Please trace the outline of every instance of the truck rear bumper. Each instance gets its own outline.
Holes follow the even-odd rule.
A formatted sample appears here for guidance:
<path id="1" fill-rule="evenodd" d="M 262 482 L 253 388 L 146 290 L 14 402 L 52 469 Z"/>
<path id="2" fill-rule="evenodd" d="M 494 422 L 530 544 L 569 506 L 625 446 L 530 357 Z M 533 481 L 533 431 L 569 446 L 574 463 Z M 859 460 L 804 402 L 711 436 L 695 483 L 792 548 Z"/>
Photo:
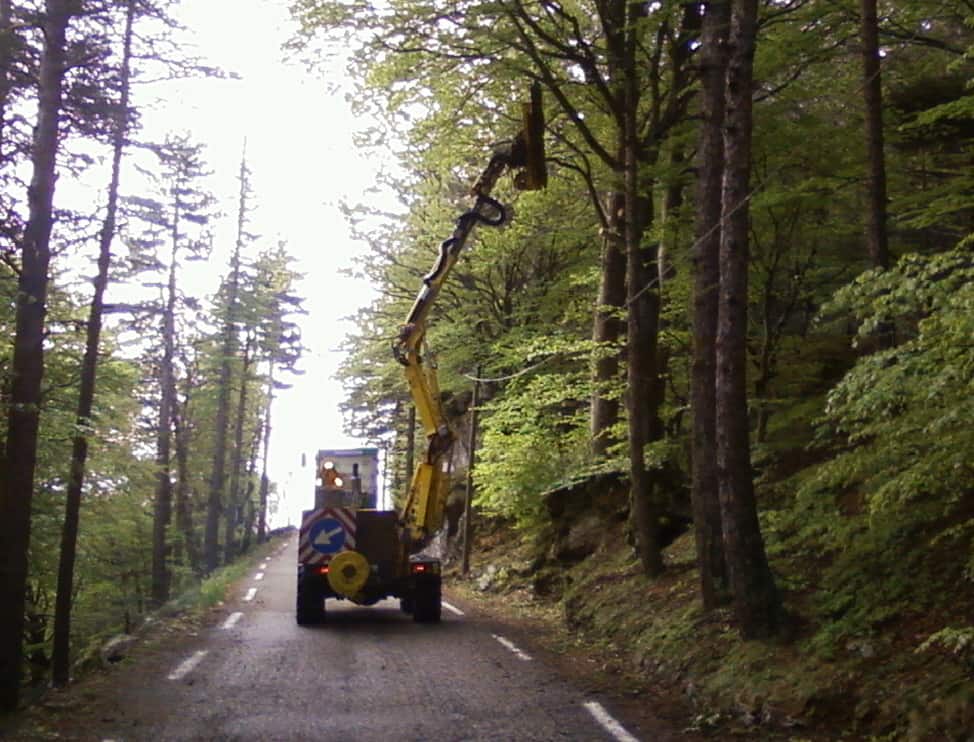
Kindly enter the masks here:
<path id="1" fill-rule="evenodd" d="M 440 581 L 440 563 L 435 560 L 410 561 L 410 572 L 403 576 L 382 576 L 382 570 L 375 570 L 370 576 L 361 592 L 354 596 L 343 595 L 335 591 L 328 579 L 328 565 L 311 565 L 299 564 L 297 577 L 300 590 L 308 595 L 320 595 L 322 599 L 335 598 L 341 600 L 347 599 L 360 605 L 371 605 L 387 598 L 396 598 L 410 600 L 420 591 L 432 584 L 438 585 Z"/>

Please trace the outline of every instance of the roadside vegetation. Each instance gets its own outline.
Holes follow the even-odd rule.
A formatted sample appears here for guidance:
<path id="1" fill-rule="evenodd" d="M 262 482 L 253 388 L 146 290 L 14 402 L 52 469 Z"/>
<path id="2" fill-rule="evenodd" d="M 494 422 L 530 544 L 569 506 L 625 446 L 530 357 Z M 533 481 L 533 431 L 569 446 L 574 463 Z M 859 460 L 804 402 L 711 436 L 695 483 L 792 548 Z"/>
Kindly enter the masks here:
<path id="1" fill-rule="evenodd" d="M 298 278 L 286 246 L 253 233 L 254 193 L 245 152 L 241 157 L 232 244 L 215 244 L 219 214 L 203 147 L 182 131 L 151 140 L 139 126 L 152 98 L 140 81 L 222 74 L 184 52 L 170 0 L 2 1 L 0 7 L 0 324 L 4 329 L 0 367 L 0 563 L 0 712 L 12 711 L 43 687 L 66 685 L 89 647 L 116 633 L 134 631 L 151 612 L 194 585 L 211 593 L 220 586 L 205 579 L 266 539 L 276 496 L 266 471 L 274 395 L 294 371 L 303 349 L 295 321 L 303 308 L 293 289 Z M 209 261 L 209 288 L 201 291 L 198 262 Z"/>
<path id="2" fill-rule="evenodd" d="M 393 446 L 394 493 L 406 486 L 407 463 L 423 453 L 410 426 L 409 395 L 386 349 L 487 157 L 491 144 L 518 131 L 514 102 L 540 83 L 546 102 L 549 183 L 544 193 L 501 193 L 513 216 L 504 230 L 482 229 L 448 282 L 427 338 L 460 441 L 468 441 L 472 386 L 481 384 L 475 450 L 458 445 L 456 470 L 473 466 L 474 506 L 500 546 L 476 558 L 492 599 L 516 589 L 557 611 L 571 631 L 609 643 L 646 682 L 664 679 L 692 703 L 700 727 L 730 720 L 744 736 L 845 734 L 848 738 L 968 739 L 974 716 L 974 469 L 970 420 L 974 371 L 974 283 L 968 162 L 971 143 L 971 10 L 960 2 L 614 3 L 394 3 L 384 6 L 297 0 L 294 12 L 304 26 L 293 47 L 312 56 L 339 39 L 353 50 L 348 72 L 362 83 L 358 104 L 385 124 L 384 136 L 369 131 L 362 144 L 395 141 L 400 169 L 390 175 L 404 201 L 398 217 L 349 208 L 373 251 L 360 268 L 383 290 L 359 317 L 344 369 L 349 429 Z M 458 476 L 454 500 L 459 513 L 464 481 Z"/>
<path id="3" fill-rule="evenodd" d="M 154 667 L 163 648 L 198 635 L 206 627 L 213 624 L 214 615 L 226 615 L 225 603 L 239 599 L 243 578 L 256 572 L 258 563 L 271 557 L 285 542 L 295 536 L 292 528 L 271 531 L 266 541 L 200 581 L 174 593 L 173 597 L 164 604 L 139 616 L 140 622 L 125 629 L 124 633 L 83 635 L 72 666 L 72 685 L 56 689 L 29 687 L 23 695 L 27 701 L 18 713 L 0 716 L 0 737 L 13 740 L 56 740 L 65 738 L 94 738 L 104 715 L 93 709 L 92 701 L 110 698 L 119 681 L 119 669 L 133 664 L 140 676 Z M 116 632 L 123 632 L 120 626 L 113 627 Z"/>
<path id="4" fill-rule="evenodd" d="M 519 130 L 518 103 L 535 84 L 545 99 L 548 188 L 523 195 L 507 180 L 495 190 L 509 217 L 503 229 L 481 228 L 442 292 L 425 338 L 458 439 L 450 514 L 455 527 L 470 469 L 479 528 L 497 544 L 484 554 L 487 590 L 514 590 L 580 636 L 593 637 L 644 683 L 661 679 L 692 704 L 691 725 L 751 736 L 969 740 L 974 712 L 974 259 L 971 153 L 974 148 L 974 15 L 962 0 L 821 0 L 453 2 L 294 0 L 295 36 L 287 51 L 314 63 L 327 53 L 348 53 L 357 109 L 373 123 L 359 145 L 391 168 L 380 180 L 402 200 L 397 214 L 378 213 L 365 196 L 346 210 L 368 254 L 352 269 L 374 282 L 378 299 L 357 313 L 341 373 L 349 432 L 388 449 L 389 490 L 401 494 L 424 447 L 413 429 L 409 392 L 389 349 L 442 243 L 471 202 L 469 190 L 496 145 Z M 251 234 L 254 197 L 245 155 L 240 160 L 235 232 L 211 296 L 193 296 L 185 280 L 190 263 L 210 256 L 214 206 L 203 149 L 184 133 L 143 142 L 131 76 L 216 73 L 178 53 L 168 0 L 0 1 L 0 319 L 7 341 L 0 353 L 0 440 L 0 710 L 17 710 L 25 688 L 67 684 L 79 647 L 136 623 L 264 539 L 274 491 L 265 471 L 274 395 L 301 358 L 296 278 L 287 249 Z M 104 177 L 99 205 L 72 209 L 59 195 L 59 174 Z M 479 430 L 470 429 L 473 384 L 479 384 Z M 217 596 L 219 580 L 198 595 Z"/>

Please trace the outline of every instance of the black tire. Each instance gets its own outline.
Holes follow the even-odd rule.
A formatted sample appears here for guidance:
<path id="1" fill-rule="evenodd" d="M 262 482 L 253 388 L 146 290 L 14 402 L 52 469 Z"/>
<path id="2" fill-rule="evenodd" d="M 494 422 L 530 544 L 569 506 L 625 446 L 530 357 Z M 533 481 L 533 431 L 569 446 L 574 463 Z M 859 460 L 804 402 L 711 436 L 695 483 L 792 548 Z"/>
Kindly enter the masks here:
<path id="1" fill-rule="evenodd" d="M 434 579 L 425 580 L 417 584 L 414 596 L 414 605 L 413 618 L 416 623 L 438 623 L 441 619 L 441 584 L 438 576 Z"/>
<path id="2" fill-rule="evenodd" d="M 413 614 L 414 610 L 414 605 L 412 597 L 401 597 L 400 600 L 400 607 L 401 611 L 407 614 Z"/>
<path id="3" fill-rule="evenodd" d="M 299 583 L 297 590 L 296 619 L 297 624 L 302 626 L 319 624 L 325 621 L 326 615 L 324 599 L 320 592 L 313 586 Z"/>

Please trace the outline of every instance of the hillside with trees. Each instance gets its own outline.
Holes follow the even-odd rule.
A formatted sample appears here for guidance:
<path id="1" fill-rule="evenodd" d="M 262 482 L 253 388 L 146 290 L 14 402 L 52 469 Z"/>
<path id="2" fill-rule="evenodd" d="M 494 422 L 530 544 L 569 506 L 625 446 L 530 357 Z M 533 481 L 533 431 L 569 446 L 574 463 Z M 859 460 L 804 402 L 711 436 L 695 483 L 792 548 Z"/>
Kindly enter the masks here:
<path id="1" fill-rule="evenodd" d="M 852 734 L 899 734 L 915 739 L 965 739 L 971 728 L 974 591 L 974 481 L 969 420 L 974 376 L 970 196 L 972 8 L 965 2 L 617 2 L 362 3 L 298 0 L 293 9 L 303 28 L 293 45 L 311 55 L 332 42 L 355 50 L 348 74 L 359 82 L 358 105 L 385 121 L 385 130 L 364 132 L 361 146 L 396 141 L 403 215 L 364 235 L 371 249 L 360 268 L 381 290 L 380 298 L 359 313 L 343 370 L 350 429 L 395 447 L 394 491 L 400 491 L 417 445 L 409 397 L 387 348 L 491 148 L 518 129 L 515 103 L 533 83 L 545 92 L 549 181 L 546 192 L 519 195 L 510 183 L 500 198 L 515 214 L 507 228 L 480 231 L 442 295 L 428 334 L 428 357 L 435 357 L 445 400 L 461 430 L 470 424 L 473 380 L 480 384 L 477 449 L 458 452 L 458 470 L 471 463 L 477 513 L 514 531 L 504 571 L 512 587 L 531 585 L 538 600 L 560 601 L 571 626 L 613 640 L 645 677 L 664 665 L 666 679 L 726 699 L 738 692 L 751 719 L 825 716 Z M 350 217 L 374 224 L 366 204 Z"/>
<path id="2" fill-rule="evenodd" d="M 545 100 L 548 187 L 526 194 L 504 179 L 494 193 L 512 217 L 501 229 L 480 228 L 438 299 L 425 340 L 457 437 L 451 531 L 470 476 L 479 545 L 473 575 L 457 587 L 512 612 L 540 610 L 645 686 L 669 689 L 691 706 L 694 728 L 753 737 L 969 740 L 974 720 L 974 198 L 970 190 L 974 144 L 974 5 L 968 0 L 655 0 L 291 1 L 296 31 L 285 52 L 314 64 L 346 52 L 355 110 L 373 124 L 358 136 L 361 151 L 396 160 L 376 185 L 399 196 L 398 210 L 388 214 L 365 193 L 345 209 L 365 253 L 352 271 L 370 280 L 378 298 L 356 312 L 340 373 L 348 432 L 387 450 L 388 490 L 400 496 L 422 448 L 408 389 L 389 347 L 492 150 L 519 129 L 519 103 L 535 85 Z M 301 368 L 303 301 L 291 249 L 253 218 L 260 194 L 242 141 L 232 214 L 220 215 L 205 144 L 181 129 L 150 137 L 138 84 L 226 75 L 183 49 L 173 0 L 0 0 L 0 410 L 0 712 L 11 711 L 72 677 L 110 636 L 132 628 L 266 539 L 276 489 L 266 470 L 277 394 Z M 215 285 L 200 292 L 193 273 L 204 263 Z M 230 239 L 214 227 L 225 216 L 235 225 Z M 79 198 L 78 183 L 99 185 Z"/>

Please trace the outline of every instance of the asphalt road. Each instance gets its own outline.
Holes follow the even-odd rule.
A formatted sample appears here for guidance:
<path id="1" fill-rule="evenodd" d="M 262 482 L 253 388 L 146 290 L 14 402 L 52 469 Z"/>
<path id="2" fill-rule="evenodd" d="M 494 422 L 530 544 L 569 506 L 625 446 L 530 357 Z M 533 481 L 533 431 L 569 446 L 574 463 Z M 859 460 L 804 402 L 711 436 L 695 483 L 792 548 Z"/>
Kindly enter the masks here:
<path id="1" fill-rule="evenodd" d="M 529 637 L 520 637 L 471 612 L 446 603 L 440 625 L 416 624 L 390 600 L 368 608 L 328 600 L 328 623 L 314 627 L 298 627 L 294 617 L 296 540 L 291 540 L 241 583 L 238 596 L 212 624 L 193 636 L 179 636 L 161 644 L 147 657 L 112 672 L 114 679 L 88 711 L 96 716 L 75 739 L 117 740 L 325 740 L 359 741 L 562 740 L 615 740 L 664 739 L 656 734 L 646 738 L 636 726 L 614 719 L 610 702 L 599 703 L 571 679 L 553 668 L 532 648 Z"/>

